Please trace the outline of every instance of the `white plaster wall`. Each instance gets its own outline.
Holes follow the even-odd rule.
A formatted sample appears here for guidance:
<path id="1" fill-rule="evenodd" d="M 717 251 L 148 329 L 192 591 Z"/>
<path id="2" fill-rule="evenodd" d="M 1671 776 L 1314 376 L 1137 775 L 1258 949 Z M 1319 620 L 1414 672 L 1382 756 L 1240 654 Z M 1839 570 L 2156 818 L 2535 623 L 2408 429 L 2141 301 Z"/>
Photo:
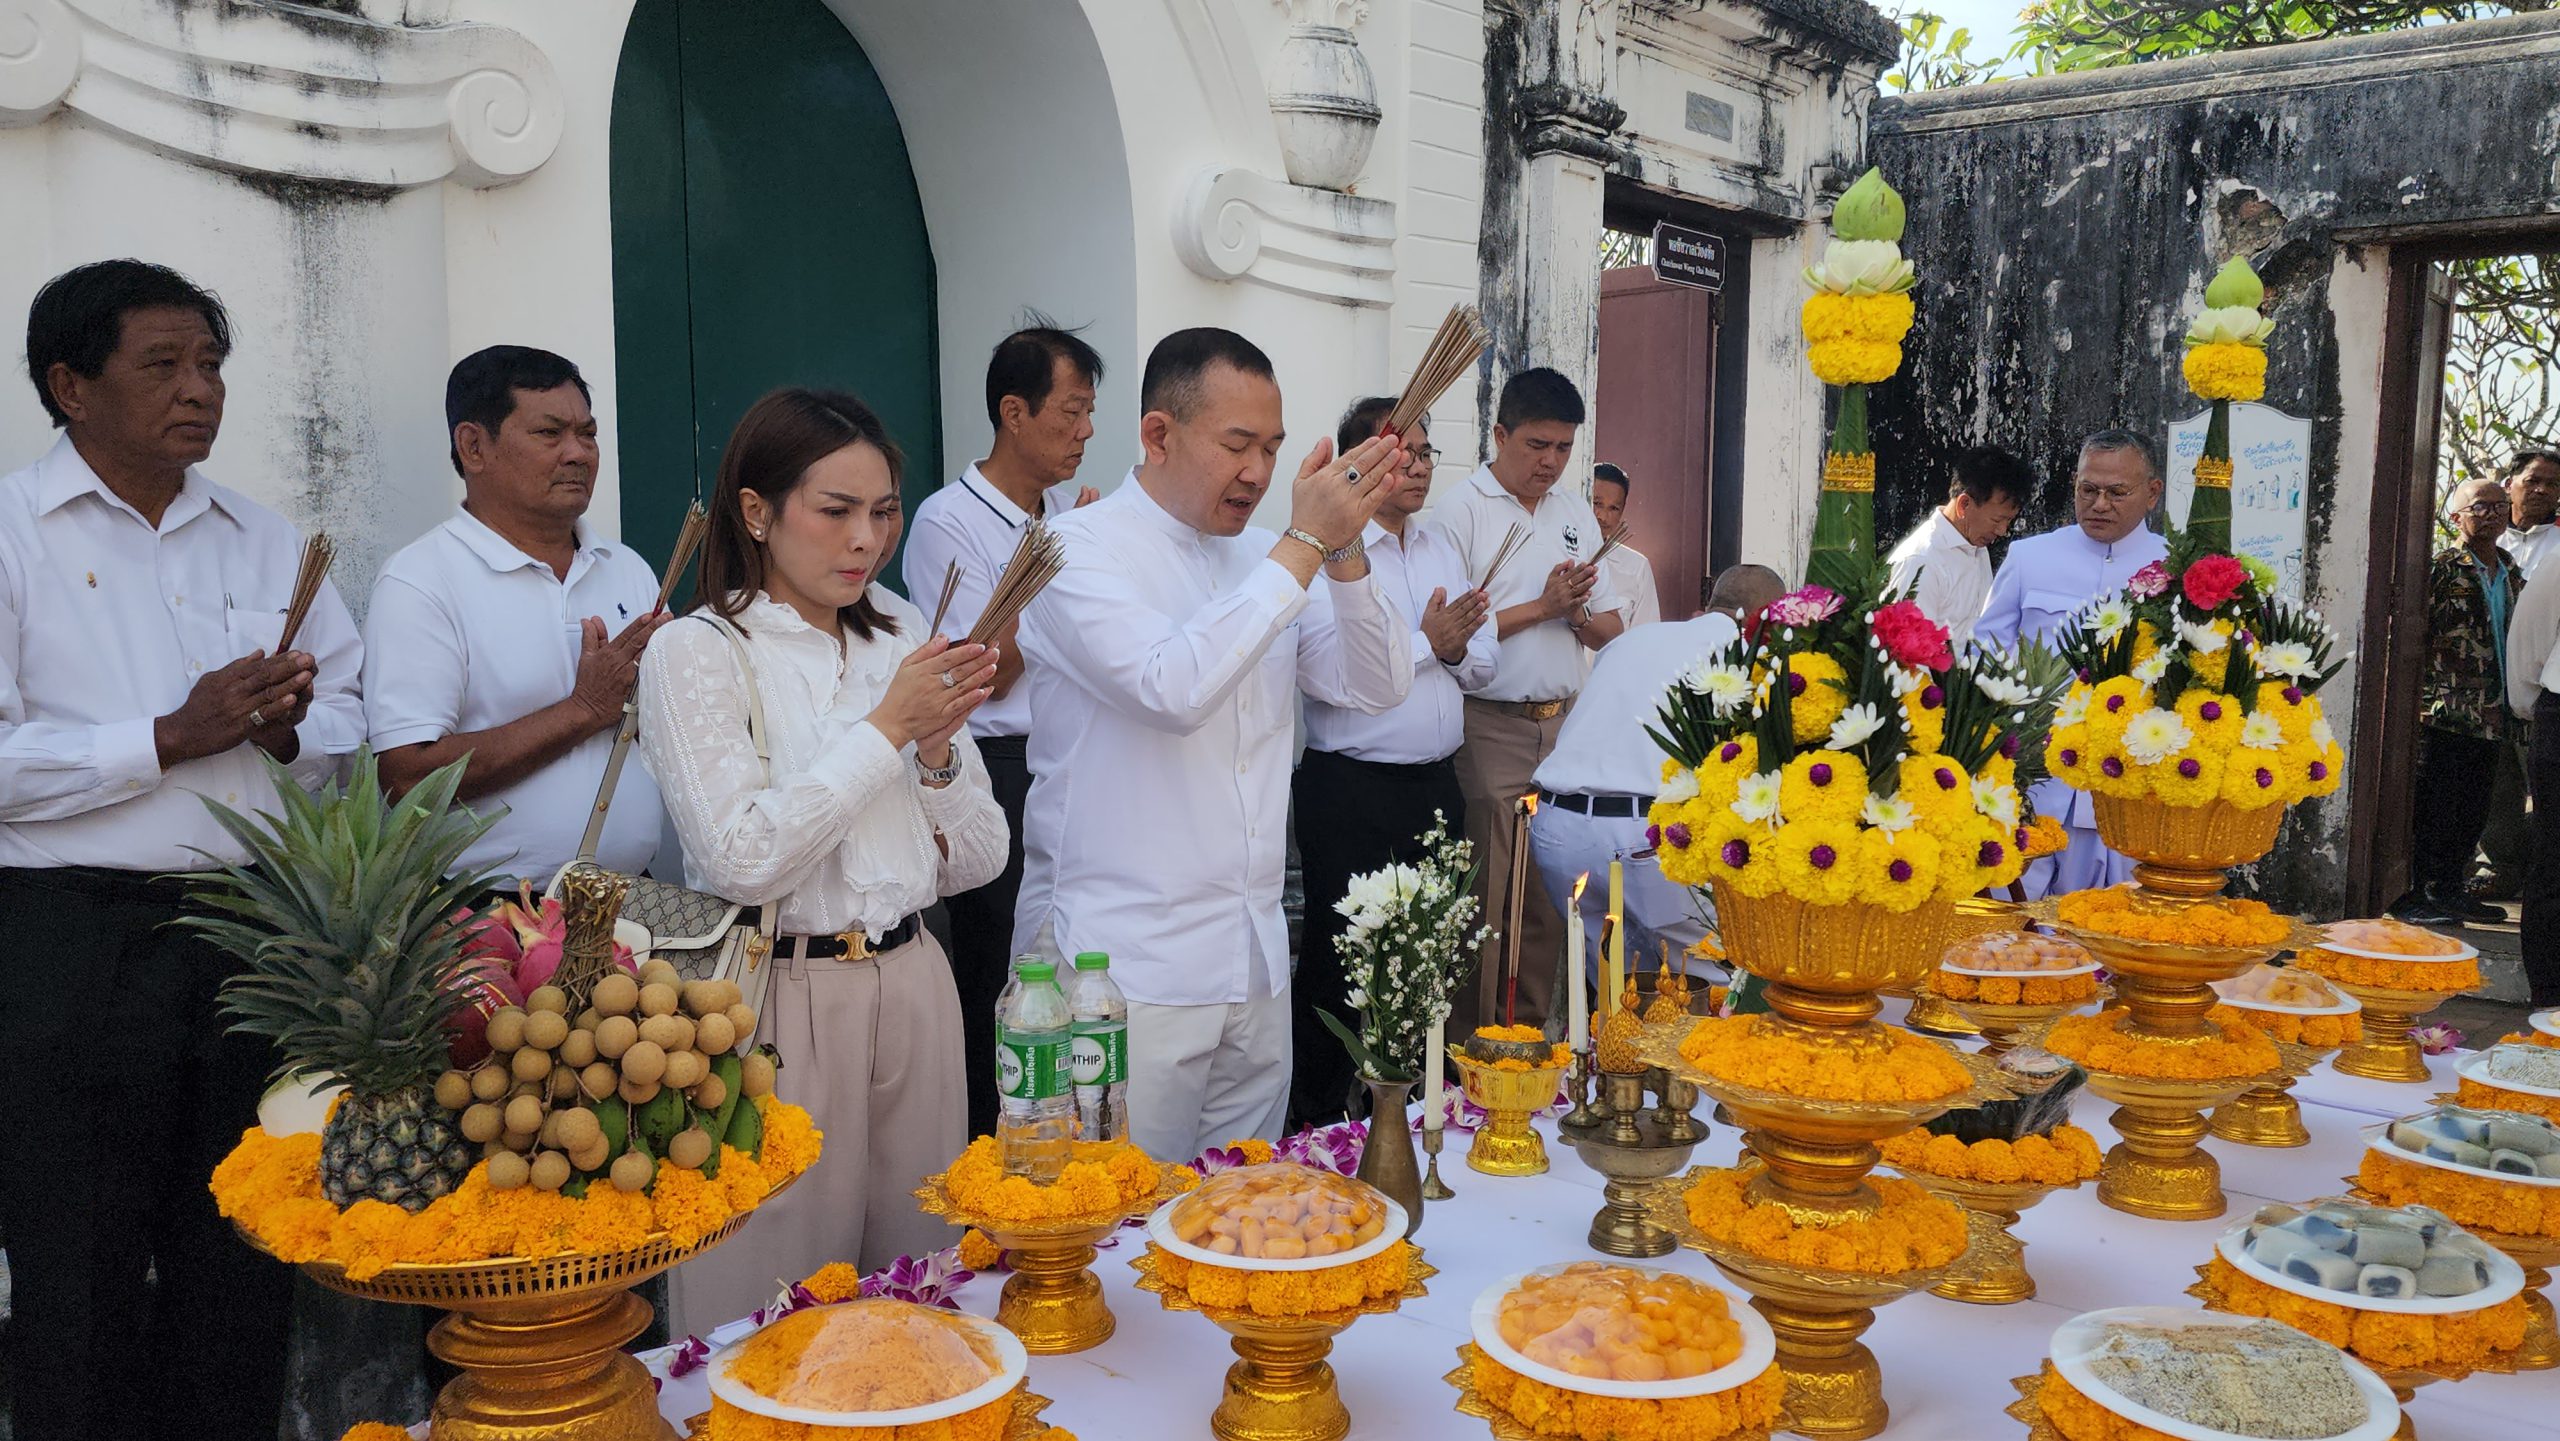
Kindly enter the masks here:
<path id="1" fill-rule="evenodd" d="M 2347 246 L 2337 252 L 2329 282 L 2328 303 L 2339 363 L 2340 412 L 2336 472 L 2326 538 L 2316 555 L 2319 584 L 2307 600 L 2331 619 L 2351 659 L 2319 693 L 2329 719 L 2351 754 L 2357 743 L 2358 660 L 2352 657 L 2371 572 L 2370 534 L 2378 457 L 2385 327 L 2388 309 L 2390 254 L 2387 248 Z M 2343 817 L 2350 795 L 2344 791 L 2328 805 Z"/>
<path id="2" fill-rule="evenodd" d="M 1477 303 L 1480 290 L 1479 249 L 1484 199 L 1484 24 L 1482 0 L 1407 0 L 1391 14 L 1375 14 L 1362 33 L 1388 112 L 1380 135 L 1380 156 L 1400 162 L 1395 290 L 1387 359 L 1387 385 L 1400 387 L 1416 366 L 1450 306 Z M 1434 485 L 1460 480 L 1472 471 L 1479 451 L 1490 439 L 1477 433 L 1477 376 L 1472 373 L 1455 384 L 1432 411 L 1431 438 L 1441 457 Z"/>
<path id="3" fill-rule="evenodd" d="M 1740 561 L 1770 566 L 1792 585 L 1803 577 L 1817 499 L 1821 461 L 1827 437 L 1823 388 L 1808 370 L 1798 316 L 1804 295 L 1799 273 L 1819 252 L 1825 231 L 1811 224 L 1792 234 L 1751 244 L 1752 286 L 1747 316 L 1749 365 L 1743 423 L 1749 453 L 1742 499 Z"/>

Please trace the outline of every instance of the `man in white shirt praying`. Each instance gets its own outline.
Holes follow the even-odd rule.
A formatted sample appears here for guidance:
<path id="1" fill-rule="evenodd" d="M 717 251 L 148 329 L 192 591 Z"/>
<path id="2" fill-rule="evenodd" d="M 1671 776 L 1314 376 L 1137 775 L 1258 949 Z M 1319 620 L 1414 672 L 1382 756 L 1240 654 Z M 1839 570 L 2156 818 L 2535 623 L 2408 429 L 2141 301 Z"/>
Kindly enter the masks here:
<path id="1" fill-rule="evenodd" d="M 1497 655 L 1486 596 L 1474 587 L 1448 543 L 1414 520 L 1428 499 L 1436 454 L 1423 422 L 1403 435 L 1408 461 L 1363 535 L 1366 553 L 1388 606 L 1412 631 L 1413 686 L 1402 704 L 1375 716 L 1308 696 L 1304 702 L 1306 746 L 1292 783 L 1304 900 L 1298 965 L 1291 986 L 1294 1060 L 1290 1128 L 1341 1120 L 1357 1079 L 1347 1051 L 1316 1015 L 1321 1009 L 1348 1023 L 1352 1016 L 1338 943 L 1347 922 L 1337 909 L 1355 875 L 1422 859 L 1420 840 L 1442 819 L 1452 836 L 1463 834 L 1464 802 L 1452 759 L 1463 738 L 1463 687 L 1491 679 Z M 1347 453 L 1379 433 L 1397 400 L 1381 395 L 1354 403 L 1337 426 L 1336 449 Z M 1335 620 L 1328 596 L 1314 594 L 1303 622 L 1313 644 L 1326 645 Z"/>
<path id="2" fill-rule="evenodd" d="M 1434 508 L 1427 523 L 1451 542 L 1469 575 L 1489 592 L 1500 650 L 1495 679 L 1470 691 L 1465 706 L 1465 742 L 1458 757 L 1486 922 L 1498 932 L 1509 932 L 1516 807 L 1532 786 L 1532 774 L 1550 751 L 1585 676 L 1585 647 L 1597 650 L 1621 634 L 1632 607 L 1592 559 L 1603 542 L 1599 520 L 1581 495 L 1557 489 L 1585 414 L 1582 398 L 1568 379 L 1552 369 L 1532 368 L 1509 378 L 1497 404 L 1493 457 Z M 1489 939 L 1473 985 L 1459 984 L 1451 1020 L 1453 1035 L 1484 1023 L 1497 1009 L 1502 952 L 1512 945 L 1534 962 L 1562 945 L 1561 920 L 1534 877 L 1521 891 L 1519 933 Z M 1519 1006 L 1522 1021 L 1537 1024 L 1548 1012 L 1553 977 L 1545 965 L 1524 963 Z M 1521 539 L 1488 584 L 1485 577 L 1516 527 Z"/>
<path id="3" fill-rule="evenodd" d="M 1992 588 L 1993 572 L 1988 546 L 2007 533 L 2034 490 L 2034 471 L 2019 457 L 1998 448 L 1980 447 L 1967 450 L 1955 462 L 1947 500 L 1889 552 L 1892 591 L 1909 596 L 1929 619 L 1946 628 L 1958 646 L 1971 636 Z"/>
<path id="4" fill-rule="evenodd" d="M 2076 525 L 2013 542 L 1974 633 L 1977 643 L 2009 649 L 2025 638 L 2050 643 L 2071 617 L 2094 600 L 2117 593 L 2143 567 L 2166 559 L 2166 542 L 2146 524 L 2164 489 L 2152 443 L 2135 432 L 2110 428 L 2087 437 L 2080 452 L 2074 490 Z M 2037 814 L 2059 818 L 2069 833 L 2068 849 L 2029 864 L 2023 879 L 2030 898 L 2119 883 L 2131 877 L 2132 862 L 2100 841 L 2090 796 L 2056 779 L 2037 784 L 2031 797 Z"/>
<path id="5" fill-rule="evenodd" d="M 1104 361 L 1087 342 L 1036 314 L 995 347 L 984 386 L 993 439 L 988 455 L 916 507 L 909 524 L 903 568 L 909 595 L 929 617 L 940 602 L 946 575 L 958 568 L 942 633 L 966 637 L 984 613 L 1031 517 L 1060 515 L 1094 429 L 1092 417 Z M 993 638 L 1000 655 L 993 696 L 970 715 L 969 728 L 1009 828 L 1008 864 L 992 882 L 946 898 L 952 935 L 950 959 L 964 1018 L 970 1135 L 993 1134 L 998 1114 L 994 1012 L 1010 973 L 1012 930 L 1023 870 L 1022 827 L 1030 785 L 1027 750 L 1033 710 L 1013 626 Z M 1073 503 L 1086 505 L 1098 495 L 1086 486 Z"/>
<path id="6" fill-rule="evenodd" d="M 1372 714 L 1403 701 L 1414 673 L 1405 619 L 1387 604 L 1362 552 L 1361 537 L 1405 458 L 1397 442 L 1381 436 L 1340 457 L 1321 439 L 1298 470 L 1282 535 L 1247 529 L 1269 486 L 1283 437 L 1281 395 L 1265 353 L 1235 332 L 1203 327 L 1171 334 L 1150 353 L 1141 384 L 1143 461 L 1113 494 L 1056 522 L 1068 564 L 1026 612 L 1020 634 L 1034 707 L 1024 878 L 1015 947 L 1057 956 L 1104 950 L 1130 1003 L 1128 1100 L 1132 1138 L 1153 1156 L 1186 1156 L 1238 1136 L 1280 1136 L 1290 1091 L 1289 952 L 1282 908 L 1290 760 L 1300 693 Z M 1335 623 L 1321 639 L 1300 621 L 1320 569 Z"/>
<path id="7" fill-rule="evenodd" d="M 1655 573 L 1648 557 L 1631 544 L 1622 543 L 1609 551 L 1602 562 L 1614 590 L 1629 602 L 1628 627 L 1659 622 L 1662 618 Z M 1593 466 L 1589 501 L 1604 538 L 1624 529 L 1631 485 L 1627 471 L 1614 463 L 1600 462 Z"/>
<path id="8" fill-rule="evenodd" d="M 579 851 L 646 644 L 665 618 L 656 612 L 658 577 L 635 550 L 594 533 L 585 520 L 602 456 L 588 388 L 574 363 L 549 351 L 503 344 L 473 353 L 452 368 L 444 398 L 451 459 L 466 493 L 455 515 L 390 558 L 376 583 L 366 619 L 365 710 L 384 783 L 402 791 L 443 765 L 468 756 L 459 799 L 504 813 L 457 863 L 542 889 Z M 599 834 L 598 863 L 635 875 L 648 868 L 658 847 L 664 816 L 658 791 L 643 766 L 624 766 Z"/>
<path id="9" fill-rule="evenodd" d="M 172 270 L 135 260 L 105 260 L 56 276 L 32 301 L 25 363 L 45 412 L 64 435 L 38 462 L 0 481 L 0 904 L 21 985 L 0 1013 L 0 1084 L 27 1101 L 0 1134 L 0 1235 L 7 1245 L 12 1309 L 6 1383 L 17 1441 L 158 1437 L 274 1441 L 281 1417 L 293 1273 L 245 1245 L 216 1211 L 205 1179 L 250 1125 L 276 1059 L 272 1046 L 228 1030 L 216 993 L 235 966 L 198 934 L 170 923 L 201 911 L 171 874 L 249 858 L 206 808 L 215 802 L 243 815 L 278 811 L 276 762 L 287 784 L 318 786 L 363 739 L 358 632 L 333 585 L 323 582 L 291 650 L 276 653 L 305 541 L 292 523 L 202 473 L 223 421 L 231 327 L 219 301 Z"/>

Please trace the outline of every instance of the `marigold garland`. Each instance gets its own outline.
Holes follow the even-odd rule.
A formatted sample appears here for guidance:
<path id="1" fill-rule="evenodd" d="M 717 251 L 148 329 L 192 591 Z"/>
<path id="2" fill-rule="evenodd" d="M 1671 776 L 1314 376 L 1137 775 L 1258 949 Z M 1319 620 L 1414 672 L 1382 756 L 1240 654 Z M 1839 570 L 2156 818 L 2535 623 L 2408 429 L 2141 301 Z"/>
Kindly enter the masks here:
<path id="1" fill-rule="evenodd" d="M 1073 1141 L 1070 1158 L 1054 1182 L 1044 1185 L 1006 1172 L 997 1138 L 980 1135 L 949 1166 L 943 1185 L 954 1208 L 984 1221 L 1030 1224 L 1124 1209 L 1155 1195 L 1159 1187 L 1159 1167 L 1140 1148 L 1124 1142 Z M 1177 1172 L 1177 1186 L 1188 1189 L 1180 1178 L 1197 1179 L 1187 1168 Z"/>
<path id="2" fill-rule="evenodd" d="M 312 1132 L 278 1137 L 252 1126 L 209 1181 L 220 1214 L 240 1225 L 280 1260 L 293 1264 L 323 1260 L 341 1264 L 350 1280 L 367 1280 L 395 1263 L 452 1264 L 501 1258 L 539 1259 L 564 1254 L 609 1254 L 635 1249 L 660 1232 L 679 1245 L 693 1244 L 759 1204 L 773 1187 L 801 1173 L 817 1158 L 824 1138 L 803 1109 L 766 1096 L 755 1101 L 764 1114 L 766 1145 L 761 1160 L 724 1146 L 717 1178 L 662 1161 L 653 1190 L 640 1194 L 597 1183 L 582 1198 L 525 1187 L 499 1193 L 488 1188 L 485 1165 L 475 1166 L 455 1191 L 414 1214 L 379 1201 L 362 1201 L 341 1210 L 324 1199 L 318 1178 L 320 1137 Z"/>
<path id="3" fill-rule="evenodd" d="M 1998 1005 L 2033 1005 L 2072 1004 L 2096 997 L 2099 985 L 2094 970 L 2076 975 L 2045 976 L 2023 973 L 1993 977 L 1939 970 L 1930 981 L 1931 989 L 1944 999 Z"/>
<path id="4" fill-rule="evenodd" d="M 742 1410 L 714 1395 L 704 1435 L 705 1441 L 1002 1441 L 1011 1428 L 1017 1404 L 1013 1392 L 995 1401 L 948 1419 L 890 1427 L 834 1427 L 780 1420 Z"/>
<path id="5" fill-rule="evenodd" d="M 2046 1135 L 2030 1135 L 2011 1140 L 1990 1138 L 1969 1143 L 1950 1135 L 1936 1135 L 1918 1127 L 1880 1143 L 1883 1163 L 1907 1174 L 1917 1172 L 1948 1179 L 2000 1184 L 2027 1182 L 2054 1187 L 2070 1186 L 2098 1175 L 2104 1157 L 2090 1133 L 2065 1123 Z"/>
<path id="6" fill-rule="evenodd" d="M 991 1270 L 1002 1261 L 1004 1253 L 1000 1246 L 979 1229 L 973 1227 L 967 1229 L 957 1247 L 957 1260 L 962 1268 L 973 1272 Z"/>
<path id="7" fill-rule="evenodd" d="M 2360 1042 L 2364 1036 L 2359 1012 L 2308 1015 L 2294 1011 L 2238 1007 L 2226 1004 L 2215 1006 L 2209 1015 L 2219 1022 L 2232 1022 L 2256 1029 L 2275 1041 L 2306 1046 L 2318 1050 L 2333 1050 Z"/>
<path id="8" fill-rule="evenodd" d="M 2268 355 L 2260 346 L 2231 341 L 2194 345 L 2186 350 L 2182 363 L 2182 373 L 2192 391 L 2201 399 L 2255 402 L 2264 395 Z"/>
<path id="9" fill-rule="evenodd" d="M 2500 1109 L 2537 1115 L 2560 1123 L 2560 1098 L 2510 1090 L 2466 1077 L 2458 1078 L 2456 1101 L 2463 1106 L 2486 1109 Z"/>
<path id="10" fill-rule="evenodd" d="M 1766 1015 L 1701 1019 L 1679 1046 L 1683 1058 L 1718 1080 L 1809 1099 L 1876 1102 L 1927 1102 L 1969 1089 L 1972 1079 L 1961 1063 L 1943 1046 L 1899 1030 L 1887 1031 L 1888 1048 L 1882 1055 L 1869 1048 L 1814 1048 L 1779 1029 Z"/>
<path id="11" fill-rule="evenodd" d="M 1785 1207 L 1748 1201 L 1745 1189 L 1760 1170 L 1758 1166 L 1704 1170 L 1683 1194 L 1690 1222 L 1706 1237 L 1770 1260 L 1836 1272 L 1883 1276 L 1943 1266 L 1963 1253 L 1967 1237 L 1966 1211 L 1907 1180 L 1874 1175 L 1868 1180 L 1883 1202 L 1872 1216 L 1841 1219 L 1828 1226 L 1801 1225 Z"/>
<path id="12" fill-rule="evenodd" d="M 1469 1342 L 1460 1349 L 1472 1369 L 1473 1387 L 1482 1398 L 1533 1434 L 1582 1441 L 1720 1441 L 1730 1436 L 1764 1437 L 1777 1421 L 1784 1388 L 1784 1376 L 1775 1362 L 1755 1377 L 1728 1390 L 1707 1395 L 1656 1400 L 1603 1397 L 1568 1390 L 1515 1373 Z"/>
<path id="13" fill-rule="evenodd" d="M 2059 898 L 2056 914 L 2063 923 L 2104 934 L 2164 944 L 2222 947 L 2266 946 L 2282 943 L 2291 933 L 2291 921 L 2260 902 L 2238 898 L 2196 903 L 2171 910 L 2157 911 L 2139 908 L 2133 887 L 2121 886 L 2072 892 Z"/>
<path id="14" fill-rule="evenodd" d="M 2257 1028 L 2225 1020 L 2214 1020 L 2217 1034 L 2178 1039 L 2143 1037 L 2119 1029 L 2130 1017 L 2130 1011 L 2119 1006 L 2094 1015 L 2067 1016 L 2057 1023 L 2044 1041 L 2044 1048 L 2093 1070 L 2115 1074 L 2191 1080 L 2211 1080 L 2264 1074 L 2276 1070 L 2282 1061 L 2273 1043 Z"/>
<path id="15" fill-rule="evenodd" d="M 2529 1310 L 2522 1294 L 2481 1309 L 2439 1316 L 2363 1310 L 2298 1295 L 2261 1282 L 2216 1255 L 2208 1264 L 2197 1289 L 2209 1309 L 2281 1321 L 2378 1367 L 2422 1369 L 2456 1379 L 2479 1367 L 2511 1355 L 2522 1347 Z"/>
<path id="16" fill-rule="evenodd" d="M 2037 1394 L 2038 1409 L 2066 1441 L 2176 1441 L 2170 1435 L 2120 1417 L 2070 1385 L 2047 1360 L 2042 1366 L 2042 1381 Z"/>
<path id="17" fill-rule="evenodd" d="M 2482 982 L 2476 960 L 2395 960 L 2308 947 L 2300 953 L 2297 962 L 2307 970 L 2333 980 L 2376 988 L 2448 993 L 2475 990 Z"/>
<path id="18" fill-rule="evenodd" d="M 1247 1311 L 1260 1316 L 1294 1318 L 1341 1313 L 1400 1294 L 1409 1282 L 1413 1248 L 1400 1239 L 1372 1257 L 1338 1266 L 1298 1271 L 1249 1270 L 1194 1261 L 1149 1242 L 1158 1280 L 1168 1289 L 1178 1289 L 1203 1308 Z"/>
<path id="19" fill-rule="evenodd" d="M 2067 829 L 2059 819 L 2048 815 L 2038 815 L 2020 829 L 2019 841 L 2021 853 L 2030 860 L 2059 853 L 2068 848 L 2069 838 Z"/>
<path id="20" fill-rule="evenodd" d="M 344 1433 L 340 1441 L 411 1441 L 411 1433 L 405 1428 L 388 1423 L 376 1422 L 360 1422 Z"/>
<path id="21" fill-rule="evenodd" d="M 2530 1185 L 2484 1173 L 2467 1173 L 2405 1160 L 2368 1148 L 2359 1166 L 2358 1187 L 2391 1206 L 2418 1204 L 2438 1210 L 2465 1228 L 2508 1236 L 2560 1236 L 2560 1187 Z"/>

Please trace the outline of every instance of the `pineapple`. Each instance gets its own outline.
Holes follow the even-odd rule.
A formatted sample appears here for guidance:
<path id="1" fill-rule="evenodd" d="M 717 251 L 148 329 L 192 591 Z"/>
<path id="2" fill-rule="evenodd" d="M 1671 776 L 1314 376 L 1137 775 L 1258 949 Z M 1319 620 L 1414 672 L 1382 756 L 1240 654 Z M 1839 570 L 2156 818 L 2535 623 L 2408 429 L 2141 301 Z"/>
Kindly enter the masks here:
<path id="1" fill-rule="evenodd" d="M 446 1021 L 463 1003 L 463 928 L 452 921 L 487 887 L 487 873 L 454 874 L 459 857 L 492 823 L 453 804 L 464 761 L 437 770 L 396 802 L 382 791 L 371 751 L 358 751 L 347 783 L 308 794 L 281 766 L 269 761 L 282 813 L 249 819 L 209 800 L 208 809 L 251 858 L 191 876 L 206 912 L 181 921 L 243 963 L 222 989 L 221 1005 L 237 1031 L 268 1039 L 279 1051 L 278 1079 L 332 1076 L 348 1090 L 323 1128 L 320 1171 L 325 1196 L 342 1207 L 370 1198 L 417 1211 L 457 1186 L 481 1155 L 434 1098 L 434 1081 L 448 1064 Z"/>

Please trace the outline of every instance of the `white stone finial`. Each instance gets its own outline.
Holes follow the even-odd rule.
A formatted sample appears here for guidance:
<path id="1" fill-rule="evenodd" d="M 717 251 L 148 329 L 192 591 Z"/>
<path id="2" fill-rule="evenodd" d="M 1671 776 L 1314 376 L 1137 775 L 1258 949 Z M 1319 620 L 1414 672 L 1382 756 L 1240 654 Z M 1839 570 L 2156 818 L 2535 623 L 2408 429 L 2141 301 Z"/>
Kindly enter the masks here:
<path id="1" fill-rule="evenodd" d="M 30 125 L 42 120 L 61 104 L 79 76 L 82 49 L 79 22 L 60 0 L 0 0 L 0 127 Z"/>
<path id="2" fill-rule="evenodd" d="M 1369 13 L 1369 0 L 1273 0 L 1274 5 L 1286 14 L 1293 25 L 1351 29 L 1366 21 Z"/>

